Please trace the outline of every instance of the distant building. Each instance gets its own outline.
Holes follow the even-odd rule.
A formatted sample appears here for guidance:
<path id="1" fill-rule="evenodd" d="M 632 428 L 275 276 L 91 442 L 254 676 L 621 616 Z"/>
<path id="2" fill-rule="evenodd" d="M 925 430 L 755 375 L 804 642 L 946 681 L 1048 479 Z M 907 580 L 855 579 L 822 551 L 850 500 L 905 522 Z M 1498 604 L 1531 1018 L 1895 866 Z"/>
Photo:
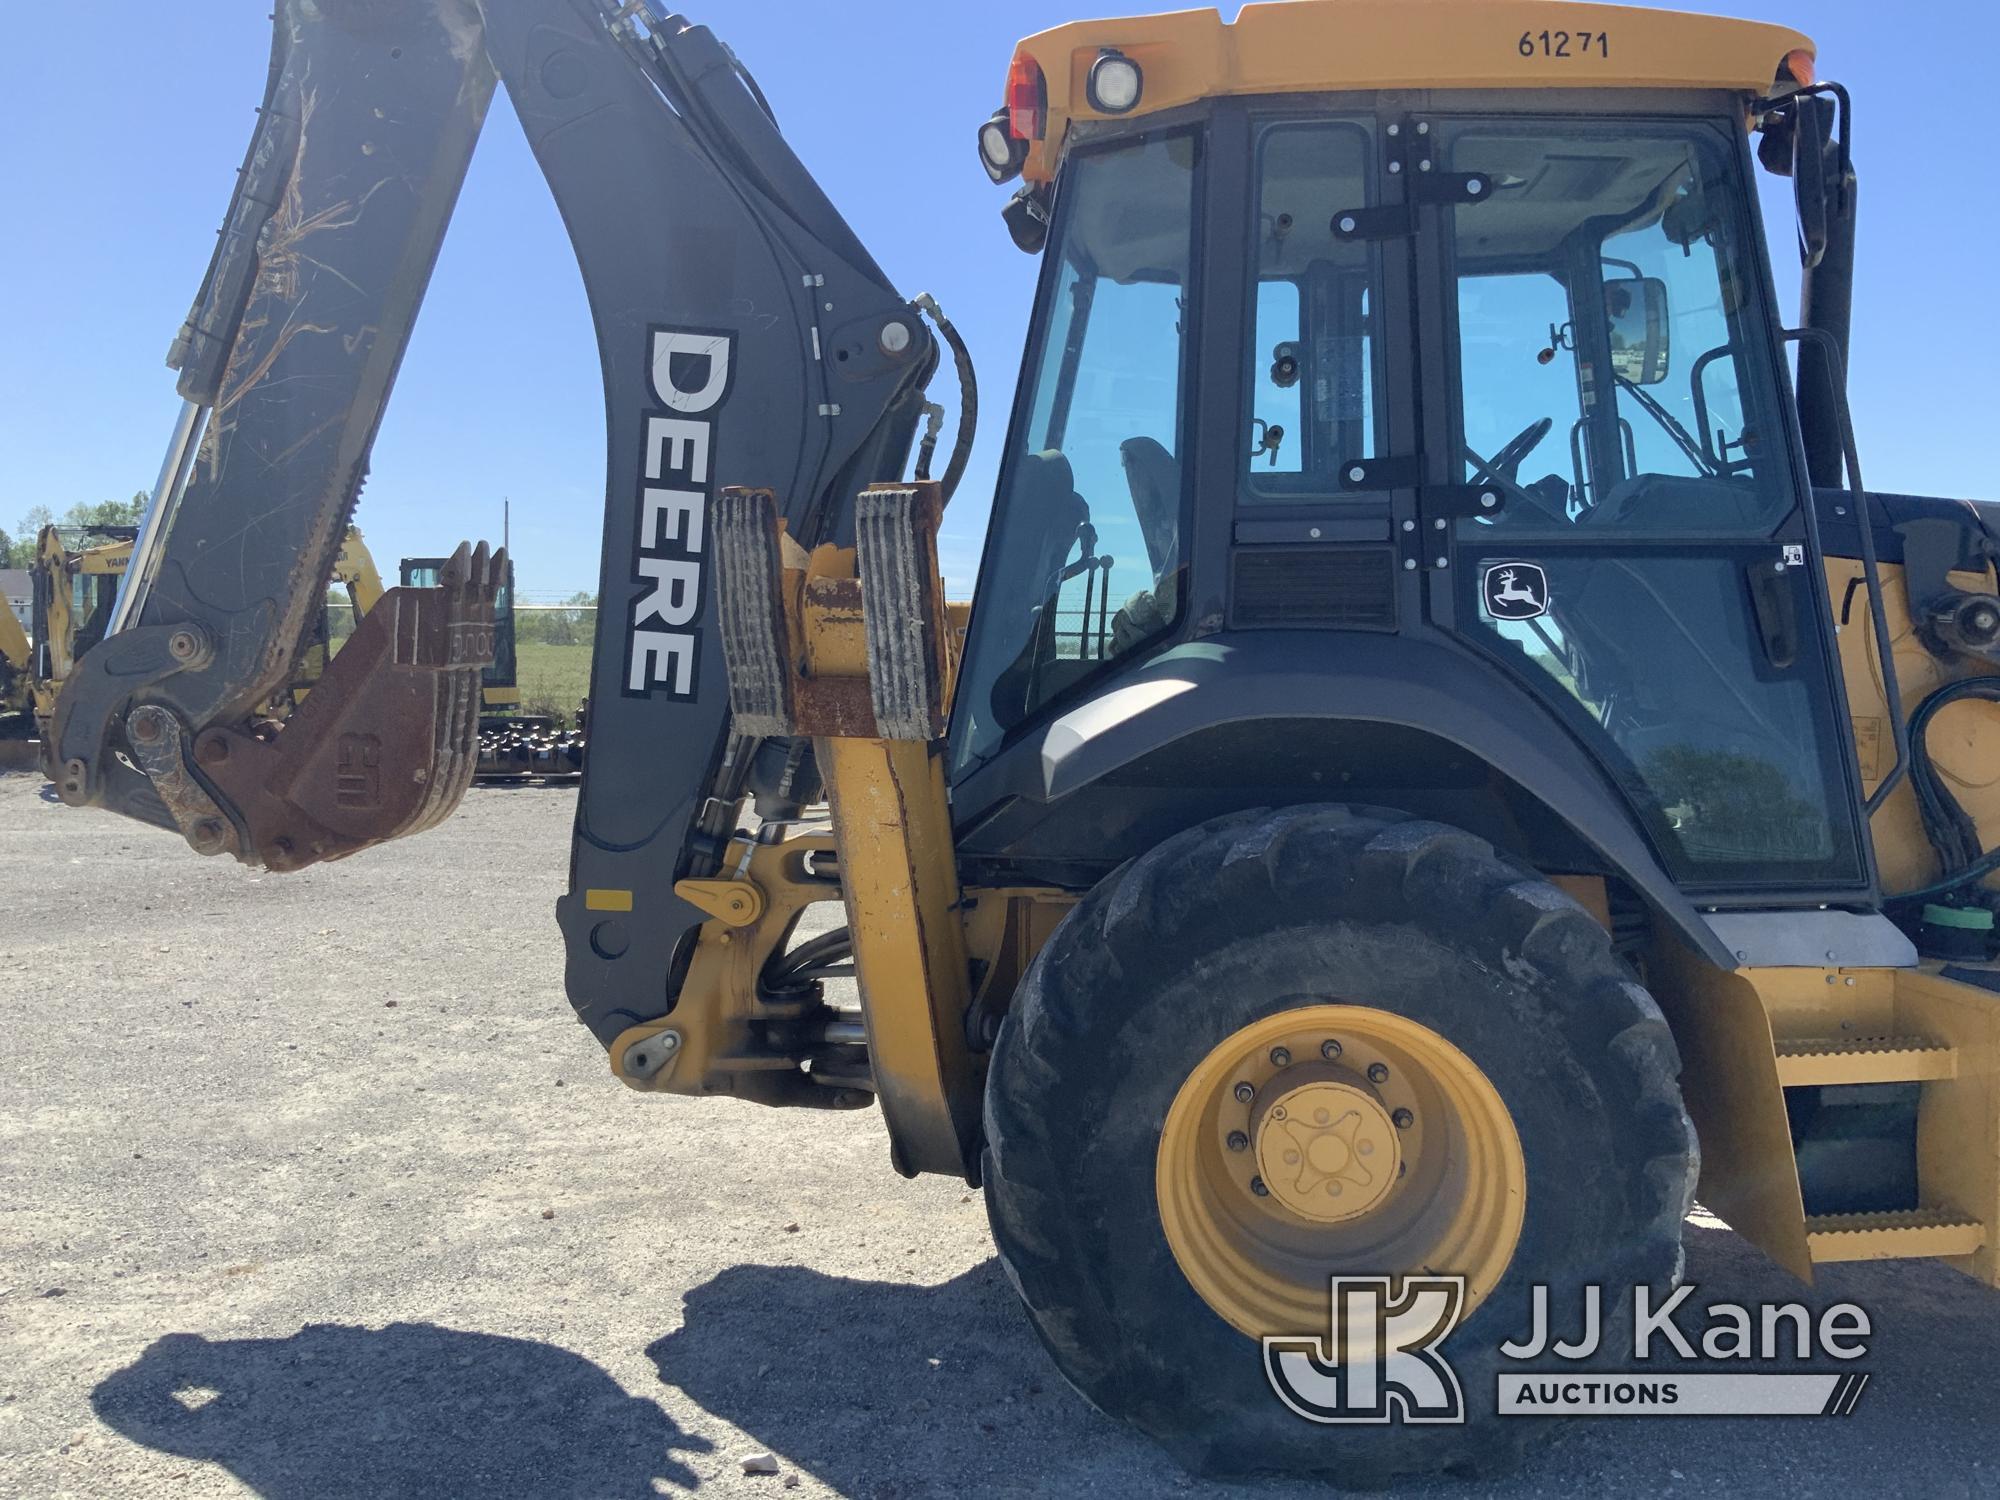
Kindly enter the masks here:
<path id="1" fill-rule="evenodd" d="M 32 576 L 28 569 L 0 569 L 0 593 L 25 628 L 29 625 L 33 597 Z"/>

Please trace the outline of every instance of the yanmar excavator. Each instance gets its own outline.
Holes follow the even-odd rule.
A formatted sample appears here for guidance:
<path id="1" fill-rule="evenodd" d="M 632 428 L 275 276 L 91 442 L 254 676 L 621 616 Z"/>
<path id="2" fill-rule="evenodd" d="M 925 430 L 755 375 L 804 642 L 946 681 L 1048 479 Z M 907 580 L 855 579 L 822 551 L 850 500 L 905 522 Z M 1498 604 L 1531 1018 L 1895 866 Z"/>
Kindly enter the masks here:
<path id="1" fill-rule="evenodd" d="M 434 587 L 390 590 L 282 725 L 252 713 L 288 675 L 365 477 L 370 445 L 493 88 L 504 83 L 574 241 L 603 359 L 611 454 L 588 751 L 561 925 L 569 999 L 629 1088 L 821 1108 L 880 1107 L 897 1167 L 982 1181 L 1001 1254 L 1053 1359 L 1084 1395 L 1204 1467 L 1329 1469 L 1348 1483 L 1492 1459 L 1544 1427 L 1500 1414 L 1505 1342 L 1531 1327 L 1531 1295 L 1618 1310 L 1676 1280 L 1691 1192 L 1787 1267 L 1927 1255 L 2000 1283 L 2000 984 L 1994 962 L 2000 611 L 1990 508 L 1865 490 L 1843 395 L 1856 207 L 1848 99 L 1796 31 L 1712 17 L 1538 0 L 1314 0 L 1071 24 L 1022 41 L 978 150 L 1041 277 L 970 620 L 942 594 L 934 535 L 972 439 L 971 363 L 933 300 L 899 293 L 789 150 L 752 78 L 715 36 L 642 0 L 279 0 L 267 98 L 209 272 L 172 352 L 185 404 L 106 633 L 65 680 L 53 727 L 61 797 L 177 829 L 196 850 L 290 871 L 436 824 L 470 779 L 498 559 L 464 547 Z M 1762 169 L 1792 179 L 1808 292 L 1797 332 L 1778 312 L 1753 183 Z M 928 383 L 950 350 L 962 412 L 943 474 Z M 846 925 L 801 941 L 800 913 L 836 900 Z M 860 1012 L 832 1005 L 824 981 L 853 972 Z"/>

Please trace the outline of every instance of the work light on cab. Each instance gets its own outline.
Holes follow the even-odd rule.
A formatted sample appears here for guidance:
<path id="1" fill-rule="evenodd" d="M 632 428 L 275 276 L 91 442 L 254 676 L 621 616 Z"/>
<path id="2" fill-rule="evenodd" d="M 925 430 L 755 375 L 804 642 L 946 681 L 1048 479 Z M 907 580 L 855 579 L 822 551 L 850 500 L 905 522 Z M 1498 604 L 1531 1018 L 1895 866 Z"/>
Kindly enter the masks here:
<path id="1" fill-rule="evenodd" d="M 995 185 L 1004 184 L 1020 174 L 1027 155 L 1027 142 L 1013 135 L 1009 127 L 1009 111 L 1003 106 L 981 125 L 978 132 L 978 147 L 982 167 Z"/>
<path id="2" fill-rule="evenodd" d="M 1108 48 L 1102 51 L 1091 67 L 1086 80 L 1087 98 L 1092 108 L 1106 114 L 1125 114 L 1138 105 L 1143 90 L 1143 75 L 1137 64 L 1122 52 Z"/>

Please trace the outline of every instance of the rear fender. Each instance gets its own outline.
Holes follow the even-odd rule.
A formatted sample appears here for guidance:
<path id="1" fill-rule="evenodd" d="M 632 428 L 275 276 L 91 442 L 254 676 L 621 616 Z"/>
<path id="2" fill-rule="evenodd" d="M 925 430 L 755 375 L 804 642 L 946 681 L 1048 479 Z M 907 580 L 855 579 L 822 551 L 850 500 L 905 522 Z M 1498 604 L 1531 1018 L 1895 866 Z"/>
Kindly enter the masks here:
<path id="1" fill-rule="evenodd" d="M 1601 769 L 1527 692 L 1455 652 L 1402 637 L 1373 637 L 1364 651 L 1341 651 L 1316 633 L 1239 633 L 1176 647 L 1143 664 L 1117 686 L 1048 723 L 953 789 L 962 842 L 984 813 L 1009 796 L 1053 804 L 1163 747 L 1221 723 L 1312 718 L 1391 724 L 1425 732 L 1456 745 L 1537 799 L 1643 899 L 1653 914 L 1701 956 L 1724 970 L 1736 967 L 1735 956 L 1668 876 Z"/>

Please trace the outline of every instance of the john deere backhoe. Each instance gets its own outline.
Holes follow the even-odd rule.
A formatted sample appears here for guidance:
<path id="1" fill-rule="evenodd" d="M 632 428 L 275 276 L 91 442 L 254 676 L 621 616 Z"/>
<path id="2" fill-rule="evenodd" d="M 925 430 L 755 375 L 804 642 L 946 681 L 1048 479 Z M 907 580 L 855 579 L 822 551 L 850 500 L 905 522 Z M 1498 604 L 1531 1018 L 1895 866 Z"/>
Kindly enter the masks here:
<path id="1" fill-rule="evenodd" d="M 2000 1000 L 1987 878 L 2000 864 L 1994 510 L 1864 490 L 1843 392 L 1856 211 L 1848 101 L 1801 34 L 1770 24 L 1538 0 L 1313 0 L 1065 25 L 1022 42 L 977 142 L 1014 239 L 1043 265 L 970 622 L 941 590 L 934 533 L 964 467 L 974 405 L 968 357 L 932 298 L 899 293 L 786 146 L 763 95 L 715 36 L 642 0 L 279 0 L 269 90 L 209 274 L 173 352 L 185 407 L 106 634 L 65 681 L 54 727 L 61 796 L 178 829 L 197 850 L 288 871 L 437 823 L 469 779 L 498 559 L 463 549 L 435 587 L 390 590 L 284 725 L 254 724 L 319 600 L 488 99 L 503 82 L 574 240 L 604 362 L 610 457 L 591 734 L 561 925 L 569 1000 L 631 1089 L 882 1113 L 896 1167 L 983 1182 L 999 1251 L 1052 1357 L 1082 1394 L 1202 1467 L 1331 1469 L 1350 1481 L 1492 1459 L 1540 1429 L 1495 1415 L 1498 1344 L 1528 1328 L 1531 1287 L 1562 1307 L 1675 1281 L 1692 1193 L 1788 1268 L 1917 1255 L 2000 1282 Z M 1464 1314 L 1444 1348 L 1463 1390 L 1464 1424 L 1321 1424 L 1276 1398 L 1259 1340 L 1327 1330 L 1330 1277 L 1459 1277 Z M 1807 280 L 1796 332 L 1776 305 L 1754 180 L 1791 177 Z M 939 479 L 927 385 L 949 349 L 962 393 L 958 440 Z M 846 925 L 799 942 L 801 911 L 834 900 Z M 832 1007 L 822 981 L 853 966 L 861 1011 Z"/>

